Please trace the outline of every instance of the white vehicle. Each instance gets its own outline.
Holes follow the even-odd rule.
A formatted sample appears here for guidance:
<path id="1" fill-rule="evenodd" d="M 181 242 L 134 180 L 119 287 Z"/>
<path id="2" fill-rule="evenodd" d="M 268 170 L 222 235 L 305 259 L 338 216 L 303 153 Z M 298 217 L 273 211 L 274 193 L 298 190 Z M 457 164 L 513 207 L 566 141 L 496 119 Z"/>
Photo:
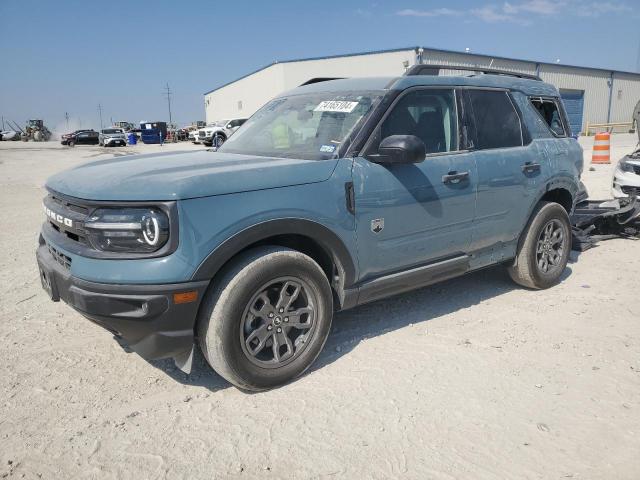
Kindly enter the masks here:
<path id="1" fill-rule="evenodd" d="M 207 146 L 220 147 L 240 126 L 246 122 L 246 119 L 233 119 L 229 120 L 222 120 L 209 124 L 205 127 L 198 130 L 198 138 L 200 142 Z"/>
<path id="2" fill-rule="evenodd" d="M 20 133 L 16 131 L 12 130 L 2 130 L 4 131 L 0 131 L 0 140 L 4 141 L 19 140 L 20 140 Z"/>
<path id="3" fill-rule="evenodd" d="M 613 174 L 612 193 L 615 198 L 622 198 L 632 196 L 640 196 L 640 149 L 637 149 L 636 151 L 622 158 L 617 164 Z"/>
<path id="4" fill-rule="evenodd" d="M 195 128 L 189 132 L 188 137 L 189 141 L 191 141 L 195 144 L 199 144 L 200 143 L 199 136 L 199 129 Z"/>
<path id="5" fill-rule="evenodd" d="M 123 128 L 108 128 L 100 131 L 99 137 L 99 145 L 107 147 L 112 146 L 126 146 L 127 144 L 126 134 Z"/>

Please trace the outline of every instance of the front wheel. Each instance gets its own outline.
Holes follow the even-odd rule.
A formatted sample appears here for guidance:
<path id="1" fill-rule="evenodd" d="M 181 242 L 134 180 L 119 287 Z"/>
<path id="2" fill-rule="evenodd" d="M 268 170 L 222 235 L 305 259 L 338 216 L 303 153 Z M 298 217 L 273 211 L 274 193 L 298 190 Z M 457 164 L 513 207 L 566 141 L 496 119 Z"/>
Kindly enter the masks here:
<path id="1" fill-rule="evenodd" d="M 204 355 L 211 367 L 224 378 L 241 389 L 257 391 L 269 389 L 286 383 L 300 375 L 312 364 L 322 350 L 330 329 L 333 312 L 332 293 L 325 273 L 313 259 L 297 251 L 280 247 L 261 247 L 249 251 L 232 264 L 207 294 L 199 313 L 198 326 L 199 342 Z"/>
<path id="2" fill-rule="evenodd" d="M 560 205 L 553 202 L 541 202 L 534 211 L 519 243 L 515 264 L 507 268 L 511 277 L 516 283 L 529 288 L 540 289 L 549 288 L 558 282 L 566 267 L 571 247 L 571 228 L 567 211 Z"/>

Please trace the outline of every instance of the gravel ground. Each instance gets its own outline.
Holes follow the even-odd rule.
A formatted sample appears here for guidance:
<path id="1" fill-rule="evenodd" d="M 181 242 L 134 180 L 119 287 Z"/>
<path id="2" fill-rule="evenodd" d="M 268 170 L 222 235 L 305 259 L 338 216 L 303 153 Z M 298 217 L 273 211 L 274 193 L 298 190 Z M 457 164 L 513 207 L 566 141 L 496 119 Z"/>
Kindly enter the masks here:
<path id="1" fill-rule="evenodd" d="M 239 392 L 209 370 L 200 355 L 193 373 L 187 377 L 167 361 L 149 363 L 122 350 L 110 335 L 61 303 L 51 303 L 41 291 L 34 256 L 45 179 L 53 173 L 106 154 L 101 147 L 64 148 L 53 142 L 45 144 L 0 143 L 0 339 L 0 476 L 12 478 L 185 478 L 353 478 L 478 479 L 531 478 L 640 479 L 640 305 L 637 292 L 640 266 L 640 242 L 613 239 L 572 258 L 561 284 L 544 292 L 528 291 L 514 286 L 502 268 L 489 269 L 337 315 L 327 346 L 309 373 L 292 384 L 273 391 L 251 395 Z M 597 166 L 595 171 L 585 171 L 584 180 L 595 198 L 608 198 L 612 166 Z M 201 147 L 189 145 L 140 146 L 109 150 L 106 155 Z M 615 135 L 613 153 L 614 162 L 634 147 L 635 136 Z"/>

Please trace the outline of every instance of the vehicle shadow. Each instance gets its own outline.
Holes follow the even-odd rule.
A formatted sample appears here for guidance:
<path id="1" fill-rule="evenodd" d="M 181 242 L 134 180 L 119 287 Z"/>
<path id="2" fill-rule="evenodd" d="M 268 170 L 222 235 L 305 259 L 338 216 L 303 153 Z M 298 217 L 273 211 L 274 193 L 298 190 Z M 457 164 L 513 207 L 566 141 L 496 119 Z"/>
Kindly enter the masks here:
<path id="1" fill-rule="evenodd" d="M 309 371 L 322 368 L 350 352 L 363 341 L 415 324 L 421 324 L 437 318 L 478 304 L 486 300 L 494 298 L 514 290 L 523 288 L 514 283 L 503 266 L 496 266 L 477 271 L 466 275 L 386 299 L 367 304 L 354 309 L 339 313 L 335 316 L 331 332 L 323 351 Z M 571 268 L 567 266 L 561 278 L 561 282 L 566 280 L 571 274 Z"/>
<path id="2" fill-rule="evenodd" d="M 322 353 L 309 370 L 311 372 L 323 368 L 355 349 L 362 341 L 382 335 L 410 325 L 424 323 L 437 318 L 478 304 L 484 301 L 521 288 L 510 279 L 504 267 L 496 266 L 468 274 L 464 276 L 358 307 L 335 315 L 331 331 Z M 195 348 L 192 372 L 188 375 L 177 368 L 171 359 L 148 362 L 182 384 L 203 387 L 213 391 L 227 388 L 232 386 L 210 368 L 199 349 Z M 564 281 L 572 274 L 568 266 L 560 279 Z"/>

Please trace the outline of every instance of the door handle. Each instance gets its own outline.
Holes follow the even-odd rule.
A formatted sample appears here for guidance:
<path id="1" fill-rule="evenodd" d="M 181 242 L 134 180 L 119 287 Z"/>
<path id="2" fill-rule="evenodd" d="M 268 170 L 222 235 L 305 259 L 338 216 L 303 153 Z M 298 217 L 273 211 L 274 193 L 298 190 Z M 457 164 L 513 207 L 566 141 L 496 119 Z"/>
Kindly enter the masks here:
<path id="1" fill-rule="evenodd" d="M 522 169 L 523 173 L 528 173 L 539 172 L 541 168 L 541 166 L 539 163 L 527 162 L 522 166 Z"/>
<path id="2" fill-rule="evenodd" d="M 469 179 L 469 171 L 462 172 L 452 171 L 447 174 L 442 176 L 442 182 L 445 184 L 458 184 Z"/>

